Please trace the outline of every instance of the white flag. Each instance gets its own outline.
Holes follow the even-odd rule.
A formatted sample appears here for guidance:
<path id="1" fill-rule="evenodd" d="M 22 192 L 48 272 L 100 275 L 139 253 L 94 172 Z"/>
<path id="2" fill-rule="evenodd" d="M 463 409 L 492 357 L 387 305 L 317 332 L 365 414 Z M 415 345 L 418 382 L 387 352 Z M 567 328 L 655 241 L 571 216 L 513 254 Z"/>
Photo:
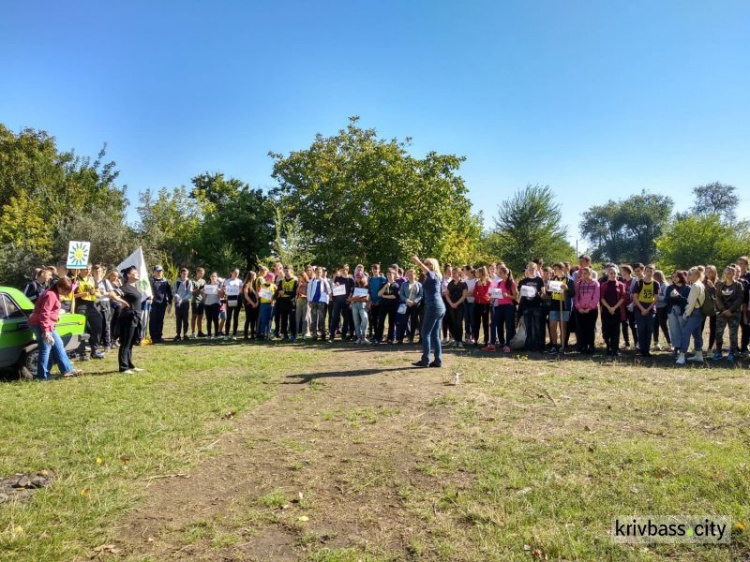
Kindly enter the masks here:
<path id="1" fill-rule="evenodd" d="M 117 269 L 120 273 L 123 269 L 134 266 L 138 269 L 139 279 L 139 289 L 144 297 L 145 298 L 149 298 L 153 296 L 149 279 L 148 270 L 143 255 L 142 248 L 138 247 L 133 253 L 117 266 Z"/>

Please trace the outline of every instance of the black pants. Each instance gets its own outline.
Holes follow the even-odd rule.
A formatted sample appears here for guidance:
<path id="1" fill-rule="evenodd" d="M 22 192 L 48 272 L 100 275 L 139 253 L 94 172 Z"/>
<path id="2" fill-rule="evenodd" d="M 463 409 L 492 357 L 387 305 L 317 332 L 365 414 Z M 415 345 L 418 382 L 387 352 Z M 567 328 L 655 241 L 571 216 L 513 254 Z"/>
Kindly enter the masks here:
<path id="1" fill-rule="evenodd" d="M 590 312 L 586 313 L 579 312 L 577 322 L 577 330 L 576 334 L 577 338 L 577 347 L 579 352 L 584 352 L 593 350 L 595 347 L 595 330 L 598 314 L 598 310 L 591 310 Z"/>
<path id="2" fill-rule="evenodd" d="M 333 340 L 341 325 L 341 318 L 344 314 L 344 321 L 341 330 L 342 339 L 345 339 L 349 327 L 345 312 L 348 307 L 348 304 L 345 296 L 338 296 L 334 298 L 332 310 L 329 319 L 329 329 L 330 339 Z"/>
<path id="3" fill-rule="evenodd" d="M 380 311 L 378 317 L 378 323 L 375 334 L 375 341 L 381 341 L 384 333 L 386 319 L 388 322 L 387 341 L 395 341 L 396 314 L 398 306 L 398 301 L 394 300 L 390 302 L 383 300 L 380 305 Z"/>
<path id="4" fill-rule="evenodd" d="M 254 307 L 245 303 L 245 313 L 244 336 L 247 337 L 255 338 L 257 334 L 257 330 L 259 313 L 259 307 Z"/>
<path id="5" fill-rule="evenodd" d="M 280 330 L 281 334 L 286 338 L 291 337 L 295 339 L 297 335 L 296 320 L 296 312 L 294 298 L 283 298 L 276 301 L 276 308 L 279 312 Z"/>
<path id="6" fill-rule="evenodd" d="M 626 313 L 626 318 L 620 321 L 621 324 L 622 334 L 626 346 L 630 346 L 630 329 L 628 319 L 628 313 Z"/>
<path id="7" fill-rule="evenodd" d="M 370 332 L 370 338 L 376 341 L 380 341 L 375 339 L 375 334 L 377 334 L 377 328 L 379 321 L 381 310 L 381 303 L 372 303 L 369 310 L 370 315 L 369 319 L 368 332 Z"/>
<path id="8" fill-rule="evenodd" d="M 610 313 L 606 308 L 602 307 L 601 315 L 602 313 L 602 331 L 607 350 L 610 352 L 617 352 L 619 349 L 620 331 L 622 323 L 620 309 L 616 309 L 614 313 Z"/>
<path id="9" fill-rule="evenodd" d="M 406 311 L 403 315 L 398 315 L 397 341 L 403 342 L 404 338 L 408 337 L 409 341 L 413 342 L 415 333 L 419 332 L 420 325 L 419 320 L 419 306 L 406 307 Z"/>
<path id="10" fill-rule="evenodd" d="M 230 336 L 230 328 L 233 336 L 237 335 L 239 321 L 239 317 L 241 309 L 241 307 L 238 301 L 235 307 L 230 307 L 227 303 L 226 311 L 227 317 L 225 327 L 225 335 Z"/>
<path id="11" fill-rule="evenodd" d="M 216 336 L 220 336 L 219 329 L 219 321 L 220 303 L 213 303 L 215 304 L 205 305 L 204 310 L 207 322 L 207 333 L 208 337 L 212 337 L 212 333 Z M 213 327 L 213 333 L 212 330 L 212 325 Z"/>
<path id="12" fill-rule="evenodd" d="M 166 300 L 161 302 L 152 302 L 149 324 L 150 335 L 153 342 L 159 342 L 163 340 L 163 331 L 164 319 L 168 303 Z"/>
<path id="13" fill-rule="evenodd" d="M 189 300 L 181 302 L 178 306 L 175 307 L 176 327 L 176 334 L 179 338 L 183 333 L 186 337 L 188 335 L 189 319 L 190 304 Z"/>
<path id="14" fill-rule="evenodd" d="M 480 322 L 482 326 L 484 334 L 484 344 L 488 346 L 490 333 L 489 329 L 490 313 L 491 304 L 481 304 L 475 302 L 474 308 L 473 337 L 478 344 L 479 339 L 479 334 Z"/>
<path id="15" fill-rule="evenodd" d="M 633 342 L 633 347 L 638 350 L 639 348 L 638 332 L 635 317 L 635 310 L 632 311 L 628 310 L 627 313 L 627 322 L 629 327 L 632 334 Z M 626 337 L 626 342 L 628 341 Z"/>
<path id="16" fill-rule="evenodd" d="M 740 351 L 745 353 L 750 345 L 750 324 L 741 324 L 740 329 L 741 327 L 741 336 Z"/>
<path id="17" fill-rule="evenodd" d="M 120 329 L 119 322 L 121 311 L 121 306 L 111 306 L 110 335 L 112 342 L 117 342 L 119 338 Z"/>
<path id="18" fill-rule="evenodd" d="M 273 312 L 274 324 L 274 333 L 275 337 L 279 337 L 280 329 L 280 319 L 281 313 L 278 307 L 279 306 L 274 306 Z"/>
<path id="19" fill-rule="evenodd" d="M 658 344 L 659 338 L 659 334 L 660 328 L 663 333 L 667 343 L 671 345 L 671 340 L 668 328 L 668 307 L 656 308 L 656 317 L 653 336 L 654 344 Z"/>
<path id="20" fill-rule="evenodd" d="M 96 308 L 94 303 L 91 302 L 84 305 L 78 304 L 74 312 L 86 316 L 86 331 L 89 335 L 89 343 L 92 354 L 97 352 L 98 348 L 102 345 L 102 315 Z M 79 355 L 85 355 L 86 351 L 85 346 L 85 342 L 81 342 L 77 351 Z"/>
<path id="21" fill-rule="evenodd" d="M 566 327 L 565 334 L 565 342 L 564 344 L 565 348 L 569 348 L 569 342 L 571 334 L 576 333 L 577 335 L 578 316 L 578 312 L 574 307 L 571 311 L 570 317 Z"/>
<path id="22" fill-rule="evenodd" d="M 112 315 L 111 310 L 111 305 L 110 301 L 106 301 L 95 304 L 95 308 L 101 316 L 101 326 L 102 326 L 100 343 L 105 347 L 109 348 L 112 344 L 112 339 L 110 325 Z"/>
<path id="23" fill-rule="evenodd" d="M 460 305 L 455 308 L 448 306 L 447 311 L 450 318 L 450 322 L 451 334 L 454 340 L 458 343 L 463 341 L 463 319 L 464 307 Z"/>
<path id="24" fill-rule="evenodd" d="M 443 339 L 447 339 L 449 333 L 453 332 L 451 325 L 451 316 L 450 311 L 452 310 L 447 301 L 443 296 L 443 301 L 446 312 L 442 319 L 442 331 Z"/>
<path id="25" fill-rule="evenodd" d="M 121 311 L 119 324 L 120 338 L 120 346 L 118 352 L 118 361 L 119 371 L 122 372 L 134 368 L 132 361 L 132 353 L 133 347 L 136 342 L 141 323 L 140 315 L 136 314 L 129 310 Z"/>

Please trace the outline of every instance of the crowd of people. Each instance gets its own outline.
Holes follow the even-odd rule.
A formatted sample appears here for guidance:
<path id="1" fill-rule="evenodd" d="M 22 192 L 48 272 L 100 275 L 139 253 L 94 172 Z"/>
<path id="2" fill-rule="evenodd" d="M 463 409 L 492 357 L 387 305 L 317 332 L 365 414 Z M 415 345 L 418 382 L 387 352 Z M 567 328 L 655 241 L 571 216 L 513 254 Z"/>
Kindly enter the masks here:
<path id="1" fill-rule="evenodd" d="M 71 273 L 69 292 L 57 292 L 61 307 L 87 316 L 88 349 L 83 341 L 77 352 L 78 360 L 101 359 L 106 351 L 119 345 L 120 371 L 133 373 L 132 348 L 149 332 L 153 344 L 163 343 L 165 313 L 174 306 L 177 342 L 200 337 L 216 343 L 235 339 L 293 342 L 303 338 L 324 342 L 343 341 L 366 345 L 422 343 L 423 355 L 417 366 L 442 366 L 442 348 L 475 346 L 486 352 L 505 352 L 520 349 L 557 355 L 572 351 L 588 355 L 596 352 L 596 332 L 599 325 L 607 355 L 616 357 L 629 348 L 648 358 L 653 351 L 667 350 L 675 354 L 677 364 L 704 361 L 704 330 L 708 323 L 708 349 L 712 359 L 733 361 L 748 356 L 750 276 L 745 255 L 720 271 L 714 266 L 696 266 L 687 271 L 674 271 L 668 276 L 650 264 L 606 264 L 601 276 L 592 268 L 590 256 L 581 255 L 577 267 L 563 261 L 546 267 L 541 260 L 530 261 L 518 279 L 503 261 L 480 267 L 441 265 L 436 260 L 414 257 L 410 266 L 372 264 L 368 273 L 363 265 L 344 264 L 330 274 L 325 267 L 309 265 L 299 272 L 276 261 L 270 270 L 265 265 L 241 278 L 237 268 L 225 278 L 199 267 L 193 276 L 183 267 L 174 283 L 165 278 L 162 266 L 155 266 L 150 282 L 152 297 L 139 299 L 137 268 L 108 272 L 100 264 Z M 69 273 L 58 268 L 40 268 L 23 292 L 34 302 Z M 141 309 L 150 311 L 147 326 Z M 244 310 L 244 327 L 239 325 Z M 728 347 L 723 346 L 728 331 Z M 693 353 L 687 356 L 692 341 Z"/>

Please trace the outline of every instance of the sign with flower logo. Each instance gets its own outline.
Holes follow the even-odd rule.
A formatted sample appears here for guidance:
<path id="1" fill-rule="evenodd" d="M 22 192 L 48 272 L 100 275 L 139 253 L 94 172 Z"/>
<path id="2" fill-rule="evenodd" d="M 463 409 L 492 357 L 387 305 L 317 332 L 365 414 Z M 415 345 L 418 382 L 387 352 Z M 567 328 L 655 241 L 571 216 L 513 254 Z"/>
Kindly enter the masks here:
<path id="1" fill-rule="evenodd" d="M 90 249 L 91 242 L 86 241 L 70 241 L 67 256 L 67 263 L 66 265 L 68 269 L 81 269 L 86 267 L 89 261 Z"/>

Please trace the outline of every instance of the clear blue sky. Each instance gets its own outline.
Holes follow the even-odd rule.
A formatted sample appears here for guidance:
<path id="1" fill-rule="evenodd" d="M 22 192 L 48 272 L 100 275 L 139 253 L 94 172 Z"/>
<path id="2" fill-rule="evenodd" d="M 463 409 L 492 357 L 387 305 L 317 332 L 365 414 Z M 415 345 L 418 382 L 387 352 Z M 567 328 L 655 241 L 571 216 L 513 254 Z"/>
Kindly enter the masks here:
<path id="1" fill-rule="evenodd" d="M 185 184 L 202 171 L 221 171 L 263 188 L 271 187 L 269 150 L 283 152 L 308 147 L 316 133 L 331 134 L 345 126 L 349 115 L 359 115 L 363 126 L 376 128 L 384 137 L 413 137 L 415 154 L 431 150 L 461 154 L 469 158 L 462 168 L 475 208 L 492 217 L 501 201 L 528 183 L 549 184 L 557 194 L 572 240 L 577 237 L 580 214 L 591 205 L 646 189 L 671 195 L 679 208 L 689 207 L 692 186 L 717 181 L 736 185 L 743 199 L 740 216 L 750 217 L 750 3 L 746 0 L 706 0 L 601 2 L 583 1 L 356 1 L 164 1 L 80 2 L 5 2 L 0 11 L 0 69 L 0 121 L 15 130 L 27 126 L 44 129 L 56 136 L 60 147 L 94 155 L 105 140 L 110 157 L 117 161 L 133 209 L 140 190 Z"/>

